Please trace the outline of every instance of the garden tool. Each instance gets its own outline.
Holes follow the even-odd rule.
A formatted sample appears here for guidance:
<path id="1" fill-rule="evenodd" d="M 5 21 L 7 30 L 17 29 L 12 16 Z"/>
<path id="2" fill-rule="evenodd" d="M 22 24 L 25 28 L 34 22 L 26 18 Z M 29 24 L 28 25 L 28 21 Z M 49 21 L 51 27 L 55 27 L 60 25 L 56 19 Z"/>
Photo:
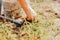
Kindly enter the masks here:
<path id="1" fill-rule="evenodd" d="M 17 20 L 10 18 L 6 17 L 1 15 L 2 11 L 1 13 L 2 9 L 2 0 L 0 0 L 0 18 L 6 19 L 11 21 L 12 22 L 21 26 L 22 24 L 23 26 L 24 21 L 21 19 Z"/>
<path id="2" fill-rule="evenodd" d="M 36 14 L 29 4 L 29 3 L 27 3 L 28 2 L 28 0 L 18 0 L 19 4 L 21 5 L 22 8 L 23 8 L 23 10 L 24 10 L 27 16 L 27 19 L 28 21 L 31 21 L 35 19 L 35 16 L 34 15 Z M 33 12 L 33 13 L 32 13 Z M 34 14 L 33 13 L 34 13 Z M 32 15 L 33 14 L 33 15 Z"/>

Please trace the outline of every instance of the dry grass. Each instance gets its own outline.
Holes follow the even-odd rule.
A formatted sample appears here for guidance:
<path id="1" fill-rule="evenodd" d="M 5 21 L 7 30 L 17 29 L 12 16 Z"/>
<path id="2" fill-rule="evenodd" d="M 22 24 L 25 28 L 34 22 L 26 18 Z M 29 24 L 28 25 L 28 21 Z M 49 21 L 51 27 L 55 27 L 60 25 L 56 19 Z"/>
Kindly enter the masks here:
<path id="1" fill-rule="evenodd" d="M 9 22 L 10 23 L 1 23 L 0 21 L 0 40 L 60 40 L 60 18 L 56 16 L 59 16 L 54 14 L 57 12 L 54 10 L 53 5 L 55 5 L 56 2 L 57 4 L 58 2 L 59 5 L 58 0 L 57 2 L 53 1 L 48 0 L 50 1 L 45 0 L 47 1 L 43 0 L 39 1 L 41 0 L 33 0 L 32 2 L 31 0 L 31 5 L 32 7 L 38 15 L 37 19 L 38 17 L 38 22 L 34 22 L 30 23 L 26 21 L 25 20 L 25 24 L 20 28 L 20 27 L 15 28 L 14 29 L 15 25 Z M 59 11 L 58 9 L 57 11 Z"/>

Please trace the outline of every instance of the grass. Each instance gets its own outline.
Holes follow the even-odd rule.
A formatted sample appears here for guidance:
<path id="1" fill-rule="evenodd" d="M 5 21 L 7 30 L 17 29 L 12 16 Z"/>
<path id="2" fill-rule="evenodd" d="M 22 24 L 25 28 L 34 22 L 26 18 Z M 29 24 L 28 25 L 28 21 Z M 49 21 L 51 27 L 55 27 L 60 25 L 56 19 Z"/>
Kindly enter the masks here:
<path id="1" fill-rule="evenodd" d="M 40 2 L 36 2 L 37 0 L 35 0 L 35 2 L 32 1 L 31 3 L 35 3 L 35 4 L 31 4 L 33 8 L 33 5 L 34 5 L 34 10 L 37 12 L 38 16 L 37 18 L 38 18 L 38 22 L 32 22 L 32 23 L 27 22 L 26 20 L 25 25 L 24 25 L 20 28 L 20 27 L 15 28 L 15 25 L 13 23 L 10 23 L 10 22 L 9 23 L 2 23 L 0 22 L 0 40 L 55 40 L 56 37 L 58 37 L 57 35 L 60 35 L 59 32 L 60 32 L 60 19 L 58 18 L 54 15 L 55 12 L 47 12 L 42 7 L 43 11 L 38 11 L 38 9 L 41 9 L 41 7 L 38 7 L 41 6 L 42 2 L 41 2 L 41 5 Z M 50 16 L 47 17 L 46 16 L 44 16 L 45 13 L 48 13 Z M 35 4 L 39 3 L 39 6 L 37 7 Z M 50 3 L 50 2 L 46 1 L 47 3 Z M 59 40 L 60 38 L 57 38 L 57 40 Z M 44 3 L 46 2 L 44 1 Z M 46 6 L 48 6 L 45 4 Z M 50 10 L 53 11 L 53 10 Z M 36 8 L 38 8 L 36 9 Z M 49 4 L 48 5 L 49 5 Z M 37 11 L 36 11 L 37 10 Z M 38 11 L 38 12 L 37 12 Z M 53 37 L 53 38 L 52 38 Z"/>

